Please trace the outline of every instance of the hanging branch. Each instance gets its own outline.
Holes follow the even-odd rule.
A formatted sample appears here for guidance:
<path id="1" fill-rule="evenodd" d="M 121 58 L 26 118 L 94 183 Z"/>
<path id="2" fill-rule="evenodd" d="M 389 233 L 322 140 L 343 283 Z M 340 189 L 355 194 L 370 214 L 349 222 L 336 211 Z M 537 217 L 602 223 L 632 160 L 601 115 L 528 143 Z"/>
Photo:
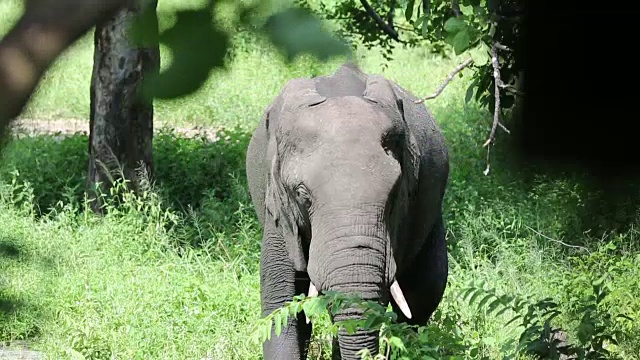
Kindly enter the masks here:
<path id="1" fill-rule="evenodd" d="M 397 31 L 393 27 L 393 23 L 389 24 L 385 22 L 382 18 L 371 6 L 366 0 L 360 0 L 367 13 L 378 25 L 381 29 L 384 32 L 394 39 L 394 40 L 399 41 L 399 37 Z"/>
<path id="2" fill-rule="evenodd" d="M 43 75 L 49 67 L 67 48 L 99 22 L 103 21 L 114 14 L 120 9 L 131 4 L 133 0 L 40 0 L 42 1 L 27 1 L 24 14 L 0 42 L 0 135 L 5 130 L 13 119 L 20 114 Z"/>
<path id="3" fill-rule="evenodd" d="M 450 83 L 457 73 L 458 73 L 468 66 L 473 63 L 473 59 L 470 57 L 458 66 L 451 72 L 449 74 L 445 80 L 434 93 L 424 98 L 415 101 L 416 104 L 422 103 L 427 100 L 433 99 L 440 95 L 448 84 Z"/>
<path id="4" fill-rule="evenodd" d="M 488 147 L 487 154 L 487 166 L 484 172 L 485 176 L 489 173 L 490 167 L 489 155 L 491 146 L 495 141 L 495 136 L 498 125 L 506 132 L 511 133 L 500 121 L 500 90 L 505 87 L 505 86 L 501 79 L 500 72 L 500 68 L 497 51 L 498 49 L 497 43 L 494 42 L 491 48 L 491 60 L 493 69 L 494 85 L 494 100 L 495 98 L 493 121 L 489 137 L 482 147 Z"/>

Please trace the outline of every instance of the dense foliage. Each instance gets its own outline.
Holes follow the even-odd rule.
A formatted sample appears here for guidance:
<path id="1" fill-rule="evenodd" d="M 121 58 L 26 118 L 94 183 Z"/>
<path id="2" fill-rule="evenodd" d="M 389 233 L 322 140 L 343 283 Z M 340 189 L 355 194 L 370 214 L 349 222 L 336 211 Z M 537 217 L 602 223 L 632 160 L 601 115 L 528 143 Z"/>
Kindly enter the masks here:
<path id="1" fill-rule="evenodd" d="M 473 62 L 474 77 L 465 97 L 467 101 L 473 97 L 494 112 L 495 83 L 499 81 L 501 109 L 511 109 L 520 87 L 516 82 L 522 70 L 522 20 L 524 8 L 519 0 L 388 0 L 371 2 L 351 0 L 338 0 L 322 1 L 312 0 L 272 1 L 263 2 L 237 2 L 231 5 L 236 18 L 227 19 L 232 28 L 254 31 L 259 34 L 265 34 L 285 55 L 289 62 L 300 54 L 309 53 L 324 61 L 332 56 L 350 54 L 344 40 L 370 48 L 374 46 L 383 49 L 388 60 L 392 60 L 392 52 L 396 43 L 411 47 L 427 47 L 443 57 L 450 48 L 458 55 L 476 47 L 480 50 Z M 202 86 L 211 70 L 224 65 L 223 58 L 230 48 L 230 29 L 211 21 L 216 9 L 211 1 L 199 9 L 181 10 L 172 15 L 177 19 L 173 26 L 156 35 L 145 32 L 151 20 L 142 17 L 133 29 L 139 42 L 158 41 L 170 48 L 174 56 L 171 65 L 156 80 L 152 78 L 149 95 L 161 98 L 173 98 L 191 94 Z M 338 25 L 337 37 L 324 27 L 318 18 L 336 21 Z"/>
<path id="2" fill-rule="evenodd" d="M 493 112 L 494 80 L 491 48 L 497 45 L 499 52 L 498 61 L 501 81 L 512 90 L 501 93 L 501 107 L 506 110 L 514 105 L 516 81 L 522 68 L 522 20 L 524 11 L 521 0 L 389 0 L 371 2 L 352 0 L 321 1 L 315 6 L 309 6 L 316 1 L 296 0 L 299 6 L 312 8 L 321 17 L 336 21 L 340 25 L 339 34 L 346 39 L 354 39 L 368 47 L 376 46 L 384 49 L 388 59 L 392 60 L 392 51 L 396 44 L 412 47 L 426 46 L 439 55 L 446 56 L 447 50 L 452 49 L 458 55 L 474 48 L 480 48 L 479 56 L 474 57 L 473 66 L 475 70 L 474 79 L 466 94 L 467 101 L 475 94 L 475 99 Z"/>

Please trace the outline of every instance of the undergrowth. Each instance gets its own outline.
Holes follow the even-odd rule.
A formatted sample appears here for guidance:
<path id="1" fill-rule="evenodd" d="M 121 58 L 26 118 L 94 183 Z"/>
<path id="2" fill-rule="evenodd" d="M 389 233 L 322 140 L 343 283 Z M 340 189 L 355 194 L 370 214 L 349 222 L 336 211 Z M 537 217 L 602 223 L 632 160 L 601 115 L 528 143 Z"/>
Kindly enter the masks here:
<path id="1" fill-rule="evenodd" d="M 50 173 L 38 173 L 38 146 L 56 150 L 54 138 L 46 137 L 13 141 L 3 156 L 0 192 L 0 261 L 2 272 L 0 338 L 9 341 L 27 339 L 54 358 L 73 358 L 79 354 L 89 359 L 126 358 L 261 358 L 261 343 L 272 322 L 305 310 L 315 325 L 310 358 L 325 359 L 330 357 L 331 337 L 339 326 L 366 326 L 381 329 L 381 358 L 406 359 L 424 358 L 455 359 L 559 358 L 560 354 L 575 354 L 592 359 L 636 359 L 640 348 L 637 320 L 640 306 L 634 294 L 640 286 L 640 253 L 637 247 L 638 232 L 636 227 L 595 238 L 577 226 L 573 208 L 580 206 L 584 194 L 581 184 L 567 180 L 546 180 L 541 175 L 527 192 L 498 176 L 490 179 L 453 170 L 446 208 L 450 257 L 450 279 L 444 299 L 429 325 L 415 328 L 393 322 L 395 314 L 377 304 L 365 303 L 371 316 L 364 324 L 330 324 L 327 309 L 355 300 L 333 292 L 310 300 L 300 296 L 273 317 L 259 319 L 259 270 L 260 228 L 249 200 L 243 163 L 247 133 L 230 131 L 216 144 L 167 132 L 157 138 L 155 154 L 173 169 L 167 172 L 159 160 L 157 178 L 139 197 L 125 192 L 116 206 L 108 195 L 106 217 L 92 216 L 85 199 L 72 192 L 73 178 L 64 175 L 70 166 L 84 167 L 81 160 L 61 167 L 65 159 L 80 159 L 87 138 L 82 136 L 68 138 L 60 150 L 49 153 Z M 454 136 L 451 142 L 455 147 L 467 141 Z M 122 183 L 114 189 L 123 192 Z"/>

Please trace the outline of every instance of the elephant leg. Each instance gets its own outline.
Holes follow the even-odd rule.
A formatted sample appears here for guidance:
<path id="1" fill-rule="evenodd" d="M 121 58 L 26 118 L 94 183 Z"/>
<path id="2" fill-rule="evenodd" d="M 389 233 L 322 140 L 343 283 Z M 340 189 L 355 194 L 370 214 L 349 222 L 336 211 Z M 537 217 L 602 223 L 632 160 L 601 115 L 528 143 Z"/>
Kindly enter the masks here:
<path id="1" fill-rule="evenodd" d="M 308 291 L 309 279 L 296 273 L 292 263 L 288 256 L 282 232 L 273 225 L 273 221 L 267 216 L 262 245 L 260 282 L 261 290 L 262 317 L 266 316 L 282 306 L 287 302 L 292 300 L 292 296 Z M 280 336 L 275 335 L 275 327 L 272 328 L 271 339 L 266 341 L 263 345 L 264 360 L 306 359 L 311 332 L 311 324 L 307 324 L 304 313 L 300 312 L 296 318 L 289 318 L 287 326 L 282 328 Z"/>
<path id="2" fill-rule="evenodd" d="M 425 325 L 438 306 L 443 297 L 447 282 L 448 274 L 448 262 L 444 224 L 441 215 L 437 220 L 423 247 L 413 263 L 398 279 L 412 314 L 412 319 L 407 319 L 402 313 L 393 299 L 391 301 L 394 311 L 398 316 L 398 322 L 405 322 L 412 325 Z"/>

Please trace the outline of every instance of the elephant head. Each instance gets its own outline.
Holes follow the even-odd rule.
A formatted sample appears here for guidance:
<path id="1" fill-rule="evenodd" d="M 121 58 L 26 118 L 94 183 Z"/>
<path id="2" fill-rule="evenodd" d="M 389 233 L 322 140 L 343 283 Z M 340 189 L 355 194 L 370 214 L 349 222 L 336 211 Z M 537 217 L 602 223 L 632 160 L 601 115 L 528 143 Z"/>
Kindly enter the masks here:
<path id="1" fill-rule="evenodd" d="M 332 290 L 359 295 L 364 299 L 388 303 L 390 295 L 409 319 L 411 314 L 396 278 L 396 261 L 394 257 L 401 226 L 416 190 L 419 167 L 419 149 L 404 117 L 403 101 L 395 93 L 390 82 L 379 76 L 368 76 L 362 96 L 325 96 L 317 91 L 312 79 L 299 79 L 290 81 L 279 100 L 270 111 L 278 118 L 277 124 L 266 122 L 271 139 L 275 139 L 269 151 L 274 151 L 266 193 L 266 208 L 283 232 L 288 253 L 297 271 L 307 272 L 311 281 L 309 296 L 328 290 Z M 338 339 L 342 358 L 355 358 L 355 353 L 362 348 L 368 348 L 375 354 L 378 350 L 378 333 L 359 331 L 351 335 L 340 333 Z M 349 309 L 333 315 L 334 320 L 362 317 L 359 309 Z"/>

